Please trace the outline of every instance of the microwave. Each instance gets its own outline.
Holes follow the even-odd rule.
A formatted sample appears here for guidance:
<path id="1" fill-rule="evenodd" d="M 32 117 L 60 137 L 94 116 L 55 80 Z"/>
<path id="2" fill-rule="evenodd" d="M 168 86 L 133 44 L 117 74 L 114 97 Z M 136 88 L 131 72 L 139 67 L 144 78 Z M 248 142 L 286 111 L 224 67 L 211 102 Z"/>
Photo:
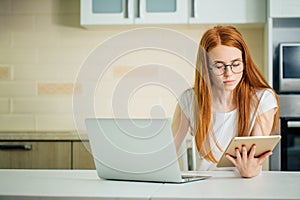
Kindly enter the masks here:
<path id="1" fill-rule="evenodd" d="M 280 43 L 279 46 L 279 92 L 283 92 L 300 93 L 300 43 Z"/>

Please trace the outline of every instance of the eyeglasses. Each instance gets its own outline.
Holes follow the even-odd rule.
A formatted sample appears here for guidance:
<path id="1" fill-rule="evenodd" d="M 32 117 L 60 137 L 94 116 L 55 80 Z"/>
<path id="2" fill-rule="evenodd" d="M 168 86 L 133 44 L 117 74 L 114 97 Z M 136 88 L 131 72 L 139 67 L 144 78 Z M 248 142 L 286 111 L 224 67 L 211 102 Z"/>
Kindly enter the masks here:
<path id="1" fill-rule="evenodd" d="M 244 69 L 243 62 L 239 60 L 234 60 L 236 61 L 232 61 L 231 64 L 226 64 L 223 62 L 218 62 L 212 65 L 210 69 L 211 70 L 212 70 L 214 74 L 218 76 L 223 75 L 226 71 L 227 66 L 229 66 L 232 72 L 236 74 L 241 73 Z"/>

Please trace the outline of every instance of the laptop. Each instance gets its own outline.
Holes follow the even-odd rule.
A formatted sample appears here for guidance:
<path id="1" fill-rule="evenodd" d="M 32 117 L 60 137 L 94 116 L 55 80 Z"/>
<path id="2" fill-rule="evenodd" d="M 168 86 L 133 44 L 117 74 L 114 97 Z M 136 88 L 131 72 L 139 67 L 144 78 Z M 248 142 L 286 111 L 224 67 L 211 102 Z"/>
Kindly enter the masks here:
<path id="1" fill-rule="evenodd" d="M 171 119 L 128 119 L 100 118 L 87 118 L 85 122 L 95 164 L 98 176 L 103 179 L 118 180 L 155 182 L 170 183 L 183 183 L 192 181 L 203 180 L 210 176 L 202 176 L 197 173 L 186 173 L 182 176 L 179 165 L 178 159 L 171 129 Z"/>

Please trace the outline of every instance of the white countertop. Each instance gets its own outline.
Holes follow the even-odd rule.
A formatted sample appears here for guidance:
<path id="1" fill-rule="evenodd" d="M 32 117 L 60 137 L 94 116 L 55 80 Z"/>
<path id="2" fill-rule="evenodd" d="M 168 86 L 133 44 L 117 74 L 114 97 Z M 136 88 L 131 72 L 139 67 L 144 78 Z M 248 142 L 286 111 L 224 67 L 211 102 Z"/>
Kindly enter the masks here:
<path id="1" fill-rule="evenodd" d="M 25 140 L 23 141 L 30 140 L 36 140 L 41 141 L 46 140 L 50 141 L 51 140 L 88 140 L 88 135 L 85 133 L 79 134 L 78 132 L 74 131 L 56 131 L 52 132 L 42 131 L 35 131 L 31 132 L 27 131 L 13 132 L 5 132 L 1 131 L 0 134 L 0 140 L 3 141 L 13 141 L 18 140 L 20 141 Z"/>
<path id="2" fill-rule="evenodd" d="M 213 177 L 205 181 L 190 184 L 176 185 L 165 184 L 160 190 L 155 193 L 155 199 L 215 199 L 228 199 L 232 200 L 241 199 L 245 200 L 260 199 L 268 200 L 285 199 L 300 199 L 300 172 L 262 172 L 262 174 L 254 178 L 250 179 L 242 178 L 231 172 L 222 172 L 215 172 L 211 173 Z"/>
<path id="3" fill-rule="evenodd" d="M 0 170 L 0 200 L 3 197 L 15 197 L 12 199 L 17 199 L 17 197 L 30 197 L 29 199 L 45 197 L 73 197 L 70 199 L 78 198 L 87 199 L 85 198 L 101 197 L 105 199 L 118 197 L 127 198 L 143 198 L 147 199 L 162 185 L 155 183 L 140 183 L 120 181 L 105 181 L 99 179 L 95 170 Z"/>
<path id="4" fill-rule="evenodd" d="M 228 171 L 203 172 L 203 174 L 213 176 L 209 179 L 195 182 L 180 184 L 170 184 L 123 181 L 112 181 L 99 179 L 95 170 L 0 170 L 0 199 L 90 199 L 171 199 L 228 199 L 232 200 L 237 199 L 265 199 L 273 200 L 280 199 L 300 199 L 300 172 L 263 172 L 260 176 L 250 179 L 246 179 L 239 177 L 236 173 Z"/>

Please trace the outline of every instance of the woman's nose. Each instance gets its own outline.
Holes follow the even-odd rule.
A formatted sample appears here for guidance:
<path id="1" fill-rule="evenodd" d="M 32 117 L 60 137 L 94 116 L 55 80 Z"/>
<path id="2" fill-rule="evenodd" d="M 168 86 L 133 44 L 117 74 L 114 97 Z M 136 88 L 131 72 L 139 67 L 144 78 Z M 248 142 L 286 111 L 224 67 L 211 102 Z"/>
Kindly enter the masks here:
<path id="1" fill-rule="evenodd" d="M 224 75 L 225 76 L 231 76 L 233 74 L 232 70 L 231 65 L 226 65 L 224 69 L 225 70 Z"/>

